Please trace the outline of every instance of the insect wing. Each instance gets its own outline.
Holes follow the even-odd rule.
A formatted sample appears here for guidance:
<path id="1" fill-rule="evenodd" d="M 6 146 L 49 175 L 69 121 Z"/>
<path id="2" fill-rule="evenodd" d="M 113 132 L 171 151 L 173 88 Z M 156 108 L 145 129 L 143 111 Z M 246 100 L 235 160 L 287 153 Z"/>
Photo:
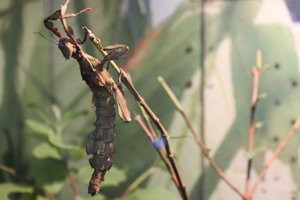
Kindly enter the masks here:
<path id="1" fill-rule="evenodd" d="M 131 118 L 129 110 L 127 106 L 127 104 L 122 92 L 121 91 L 119 88 L 116 88 L 115 91 L 116 101 L 117 99 L 118 111 L 119 115 L 122 120 L 127 123 L 131 121 Z"/>

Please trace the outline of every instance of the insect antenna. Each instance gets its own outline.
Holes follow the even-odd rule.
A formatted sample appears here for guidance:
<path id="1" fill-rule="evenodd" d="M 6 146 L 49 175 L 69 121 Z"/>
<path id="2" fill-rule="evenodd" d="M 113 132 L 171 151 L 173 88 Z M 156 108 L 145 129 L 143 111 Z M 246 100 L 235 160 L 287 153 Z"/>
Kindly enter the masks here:
<path id="1" fill-rule="evenodd" d="M 33 32 L 33 34 L 37 34 L 41 36 L 43 38 L 57 45 L 58 45 L 58 41 L 53 37 L 53 35 L 51 35 L 52 37 L 52 40 L 41 33 L 39 32 Z"/>
<path id="2" fill-rule="evenodd" d="M 50 32 L 51 33 L 50 36 L 52 39 L 58 43 L 59 43 L 58 39 L 54 36 L 56 36 L 54 33 Z"/>

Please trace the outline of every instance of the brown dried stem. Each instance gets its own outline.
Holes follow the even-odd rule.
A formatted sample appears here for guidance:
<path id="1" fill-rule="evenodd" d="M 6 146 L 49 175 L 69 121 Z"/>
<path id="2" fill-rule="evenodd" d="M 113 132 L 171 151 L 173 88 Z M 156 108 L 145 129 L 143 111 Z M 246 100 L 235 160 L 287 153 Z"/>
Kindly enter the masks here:
<path id="1" fill-rule="evenodd" d="M 251 105 L 250 124 L 248 134 L 248 153 L 252 153 L 253 151 L 254 140 L 255 128 L 255 115 L 256 107 L 258 99 L 258 94 L 259 80 L 260 72 L 258 67 L 254 67 L 252 70 L 253 78 L 253 83 L 252 96 Z M 250 157 L 248 160 L 247 169 L 246 181 L 245 188 L 245 194 L 246 198 L 244 199 L 248 199 L 249 194 L 250 190 L 251 177 L 252 159 L 254 158 Z"/>
<path id="2" fill-rule="evenodd" d="M 265 175 L 267 171 L 273 162 L 280 153 L 283 150 L 290 139 L 297 131 L 299 127 L 300 123 L 300 119 L 297 120 L 297 121 L 286 137 L 280 144 L 275 151 L 272 156 L 267 162 L 263 168 L 257 179 L 254 184 L 252 188 L 251 192 L 250 192 L 247 200 L 250 199 L 248 200 L 252 199 L 252 197 L 254 193 L 262 179 Z"/>
<path id="3" fill-rule="evenodd" d="M 161 123 L 159 119 L 151 109 L 146 102 L 140 95 L 132 84 L 129 80 L 130 80 L 127 74 L 123 72 L 122 78 L 122 82 L 128 89 L 142 107 L 143 107 L 154 122 L 157 127 L 161 133 L 163 138 L 165 139 L 166 144 L 165 146 L 168 158 L 174 171 L 179 184 L 180 189 L 182 197 L 185 200 L 189 199 L 188 195 L 186 191 L 186 187 L 184 183 L 183 182 L 176 163 L 171 149 L 169 143 L 169 134 Z"/>
<path id="4" fill-rule="evenodd" d="M 46 199 L 51 200 L 55 200 L 55 198 L 52 194 L 44 192 L 46 193 L 44 195 Z"/>
<path id="5" fill-rule="evenodd" d="M 173 181 L 175 185 L 179 191 L 180 192 L 181 192 L 179 186 L 178 181 L 174 172 L 171 165 L 170 164 L 163 151 L 159 148 L 155 148 L 157 152 L 161 158 L 163 162 L 170 174 Z M 146 134 L 152 143 L 157 139 L 157 137 L 152 135 L 149 129 L 147 128 L 142 119 L 139 115 L 135 115 L 135 119 L 138 124 L 139 124 L 142 129 Z"/>
<path id="6" fill-rule="evenodd" d="M 135 119 L 136 121 L 142 129 L 146 134 L 150 141 L 153 142 L 155 141 L 156 137 L 153 136 L 151 132 L 147 127 L 142 120 L 141 116 L 136 114 L 137 113 L 134 113 Z"/>
<path id="7" fill-rule="evenodd" d="M 148 177 L 154 172 L 155 168 L 153 167 L 150 168 L 144 172 L 129 186 L 123 194 L 120 199 L 121 200 L 125 200 L 128 196 L 134 189 L 138 187 L 139 183 L 140 184 Z"/>
<path id="8" fill-rule="evenodd" d="M 212 167 L 219 176 L 227 183 L 229 187 L 233 190 L 239 195 L 243 198 L 245 197 L 243 193 L 229 180 L 215 162 L 210 156 L 208 151 L 201 139 L 196 132 L 191 122 L 188 118 L 182 106 L 179 101 L 174 94 L 162 77 L 158 77 L 158 79 L 162 86 L 165 90 L 172 101 L 176 107 L 176 108 L 180 113 L 184 119 L 188 127 L 192 133 L 195 139 L 195 140 L 200 147 L 204 155 L 207 159 Z"/>
<path id="9" fill-rule="evenodd" d="M 122 83 L 127 87 L 130 92 L 135 98 L 140 105 L 142 106 L 153 121 L 161 133 L 162 136 L 165 140 L 166 144 L 165 146 L 167 153 L 168 158 L 174 171 L 180 187 L 181 195 L 184 200 L 188 200 L 189 198 L 188 194 L 187 193 L 185 184 L 183 182 L 176 163 L 171 149 L 169 143 L 169 134 L 161 123 L 159 119 L 151 109 L 146 102 L 138 92 L 130 80 L 130 78 L 122 69 L 117 66 L 113 60 L 110 60 L 109 62 L 119 75 L 121 78 Z M 104 56 L 108 54 L 104 51 L 100 42 L 100 39 L 95 36 L 87 27 L 84 27 L 85 32 L 88 34 L 89 38 L 101 53 Z"/>
<path id="10" fill-rule="evenodd" d="M 154 130 L 149 118 L 146 112 L 143 107 L 139 104 L 138 104 L 145 120 L 148 128 L 154 138 L 156 138 L 156 135 L 155 130 Z"/>
<path id="11" fill-rule="evenodd" d="M 76 185 L 76 182 L 73 178 L 71 174 L 71 171 L 69 167 L 67 169 L 67 175 L 68 181 L 71 187 L 75 194 L 75 196 L 79 196 L 80 194 L 78 189 Z"/>
<path id="12" fill-rule="evenodd" d="M 0 170 L 2 170 L 6 172 L 15 177 L 19 178 L 16 172 L 15 169 L 8 167 L 4 165 L 0 164 Z"/>

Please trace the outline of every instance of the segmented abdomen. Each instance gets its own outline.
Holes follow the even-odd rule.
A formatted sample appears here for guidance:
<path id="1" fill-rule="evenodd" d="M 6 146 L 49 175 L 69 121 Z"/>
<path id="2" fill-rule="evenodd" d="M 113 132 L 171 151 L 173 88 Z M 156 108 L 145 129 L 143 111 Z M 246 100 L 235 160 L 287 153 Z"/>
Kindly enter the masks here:
<path id="1" fill-rule="evenodd" d="M 89 159 L 90 164 L 94 171 L 90 180 L 88 192 L 92 195 L 97 194 L 100 188 L 103 181 L 106 171 L 110 169 L 112 165 L 112 161 L 110 159 L 114 152 L 114 144 L 113 144 L 115 136 L 114 128 L 115 124 L 115 108 L 114 106 L 115 102 L 113 96 L 106 88 L 102 87 L 98 87 L 93 90 L 94 102 L 96 109 L 96 113 L 95 130 L 89 134 L 89 138 L 93 141 L 87 145 L 86 150 L 87 154 L 91 154 L 94 156 Z"/>

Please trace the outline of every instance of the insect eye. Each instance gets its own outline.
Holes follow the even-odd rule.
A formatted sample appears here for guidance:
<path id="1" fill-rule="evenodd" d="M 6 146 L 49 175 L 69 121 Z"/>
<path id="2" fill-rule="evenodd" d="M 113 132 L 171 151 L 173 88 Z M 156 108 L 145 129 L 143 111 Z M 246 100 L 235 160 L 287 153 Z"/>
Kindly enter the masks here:
<path id="1" fill-rule="evenodd" d="M 72 56 L 74 49 L 74 48 L 73 44 L 66 39 L 64 38 L 63 38 L 59 40 L 58 46 L 62 53 L 65 58 L 68 59 Z"/>

